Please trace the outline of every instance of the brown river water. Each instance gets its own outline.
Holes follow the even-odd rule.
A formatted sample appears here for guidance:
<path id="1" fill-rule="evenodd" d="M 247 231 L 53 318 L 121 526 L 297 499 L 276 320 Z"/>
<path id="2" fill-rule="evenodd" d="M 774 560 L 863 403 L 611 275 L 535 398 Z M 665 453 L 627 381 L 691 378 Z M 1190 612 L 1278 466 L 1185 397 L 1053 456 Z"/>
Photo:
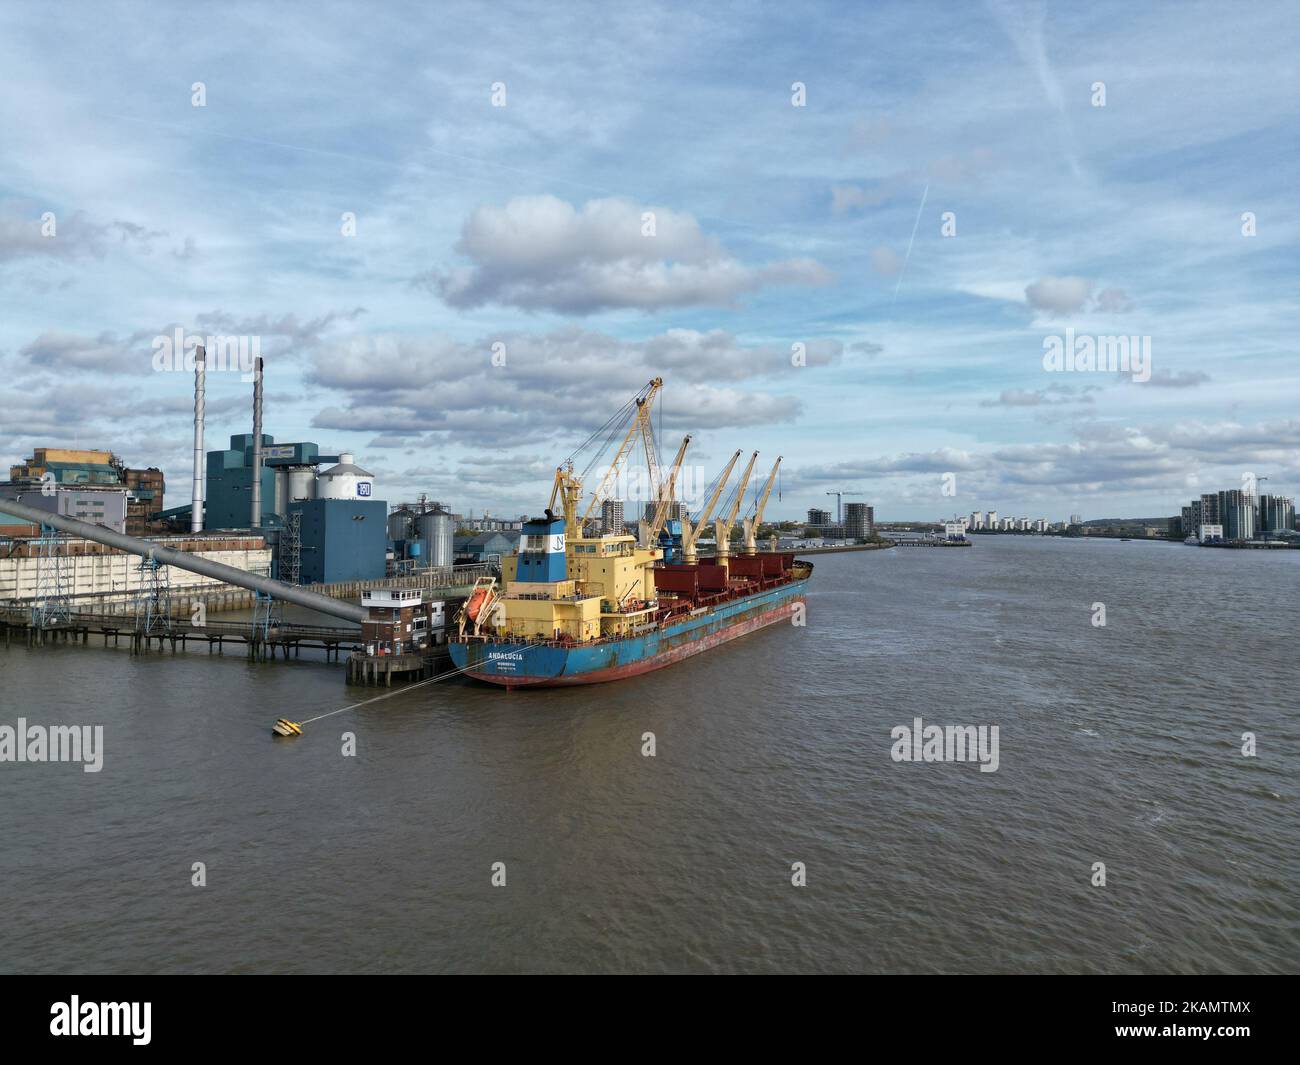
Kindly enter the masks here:
<path id="1" fill-rule="evenodd" d="M 305 719 L 377 693 L 346 687 L 343 666 L 312 659 L 258 664 L 200 649 L 132 658 L 125 647 L 0 648 L 0 724 L 102 724 L 103 770 L 91 774 L 72 764 L 0 763 L 0 970 L 7 972 L 1293 972 L 1300 968 L 1300 724 L 1297 719 L 1300 552 L 1224 552 L 1163 543 L 984 537 L 966 550 L 910 549 L 816 556 L 805 627 L 775 626 L 670 668 L 616 684 L 512 693 L 455 678 L 314 723 L 294 741 L 271 738 L 275 718 Z M 924 723 L 999 727 L 999 766 L 894 761 L 891 729 Z M 1255 734 L 1256 756 L 1242 755 L 1243 732 Z M 206 886 L 192 885 L 194 862 L 205 864 Z M 1092 625 L 1096 602 L 1106 605 L 1106 626 Z M 1096 862 L 1105 863 L 1106 885 L 1092 885 Z M 654 733 L 655 756 L 643 756 L 644 733 Z"/>

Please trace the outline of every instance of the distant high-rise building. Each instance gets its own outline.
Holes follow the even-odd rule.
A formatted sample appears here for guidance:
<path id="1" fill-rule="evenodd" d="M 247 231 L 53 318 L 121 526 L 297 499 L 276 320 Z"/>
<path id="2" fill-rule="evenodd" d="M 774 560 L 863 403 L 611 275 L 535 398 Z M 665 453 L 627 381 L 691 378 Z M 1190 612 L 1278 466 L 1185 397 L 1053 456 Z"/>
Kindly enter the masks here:
<path id="1" fill-rule="evenodd" d="M 1219 523 L 1223 525 L 1225 540 L 1246 540 L 1253 539 L 1255 535 L 1255 507 L 1253 498 L 1247 493 L 1239 489 L 1218 492 Z"/>
<path id="2" fill-rule="evenodd" d="M 998 512 L 995 510 L 990 510 L 987 515 L 987 527 L 990 529 L 997 529 L 999 520 Z"/>
<path id="3" fill-rule="evenodd" d="M 601 508 L 601 532 L 606 535 L 613 534 L 622 535 L 624 531 L 624 506 L 622 500 L 607 499 L 602 501 Z"/>
<path id="4" fill-rule="evenodd" d="M 1076 525 L 1082 524 L 1083 520 L 1081 514 L 1071 514 L 1069 518 L 1069 524 Z"/>
<path id="5" fill-rule="evenodd" d="M 1261 495 L 1259 505 L 1259 528 L 1261 532 L 1273 534 L 1292 531 L 1295 523 L 1295 507 L 1292 499 L 1273 495 Z"/>
<path id="6" fill-rule="evenodd" d="M 1220 510 L 1219 493 L 1211 493 L 1200 496 L 1200 524 L 1220 524 Z"/>
<path id="7" fill-rule="evenodd" d="M 808 511 L 807 522 L 808 526 L 813 527 L 823 527 L 831 524 L 832 517 L 829 511 L 813 508 Z"/>
<path id="8" fill-rule="evenodd" d="M 984 516 L 982 511 L 976 511 L 971 513 L 969 520 L 969 528 L 974 529 L 982 528 L 984 524 Z"/>
<path id="9" fill-rule="evenodd" d="M 844 534 L 849 539 L 864 539 L 872 535 L 874 531 L 874 508 L 864 503 L 856 502 L 845 503 Z"/>
<path id="10" fill-rule="evenodd" d="M 665 520 L 680 520 L 686 516 L 687 512 L 686 504 L 678 500 L 671 500 L 668 506 Z M 643 518 L 647 521 L 653 521 L 658 503 L 652 502 L 644 503 L 643 512 Z"/>

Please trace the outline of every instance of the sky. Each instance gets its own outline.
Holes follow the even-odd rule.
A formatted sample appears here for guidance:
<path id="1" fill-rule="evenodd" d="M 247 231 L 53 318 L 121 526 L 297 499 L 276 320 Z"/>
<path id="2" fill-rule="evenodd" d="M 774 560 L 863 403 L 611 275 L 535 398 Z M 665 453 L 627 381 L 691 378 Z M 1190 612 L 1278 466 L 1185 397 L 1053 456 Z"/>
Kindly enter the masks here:
<path id="1" fill-rule="evenodd" d="M 169 506 L 190 500 L 193 382 L 183 363 L 169 369 L 160 338 L 233 336 L 265 357 L 266 433 L 356 455 L 390 503 L 426 494 L 463 513 L 519 516 L 546 506 L 554 468 L 653 376 L 664 378 L 659 426 L 666 453 L 688 432 L 691 484 L 705 484 L 737 449 L 784 461 L 768 517 L 789 519 L 842 498 L 874 504 L 877 520 L 932 519 L 981 509 L 1034 518 L 1174 515 L 1193 496 L 1260 478 L 1264 492 L 1300 491 L 1300 378 L 1295 343 L 1300 285 L 1300 21 L 1289 3 L 906 3 L 868 4 L 62 4 L 6 2 L 0 21 L 0 464 L 19 462 L 39 446 L 99 447 L 166 472 Z M 207 449 L 251 428 L 251 386 L 238 369 L 207 374 Z M 1149 357 L 1119 369 L 1045 362 L 1051 344 L 1124 336 Z"/>

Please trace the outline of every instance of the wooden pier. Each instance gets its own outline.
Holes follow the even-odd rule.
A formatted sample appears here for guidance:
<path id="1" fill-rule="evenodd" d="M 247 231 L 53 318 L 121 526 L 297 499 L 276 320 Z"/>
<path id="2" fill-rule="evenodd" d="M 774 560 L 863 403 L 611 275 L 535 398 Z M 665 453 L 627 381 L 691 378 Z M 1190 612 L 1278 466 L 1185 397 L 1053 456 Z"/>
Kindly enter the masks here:
<path id="1" fill-rule="evenodd" d="M 73 614 L 66 620 L 42 626 L 33 624 L 29 611 L 0 611 L 0 627 L 6 647 L 18 640 L 29 647 L 65 643 L 88 643 L 92 634 L 102 637 L 104 647 L 127 640 L 133 655 L 153 650 L 185 650 L 190 641 L 207 642 L 209 653 L 223 653 L 227 643 L 240 644 L 250 659 L 264 661 L 297 657 L 303 647 L 324 650 L 326 661 L 341 661 L 341 652 L 362 649 L 360 628 L 344 626 L 338 627 L 285 623 L 268 626 L 262 623 L 221 621 L 198 625 L 179 619 L 158 622 L 149 632 L 136 629 L 133 617 L 116 614 L 99 615 Z"/>
<path id="2" fill-rule="evenodd" d="M 411 654 L 391 655 L 365 655 L 363 649 L 350 655 L 347 662 L 349 684 L 379 685 L 391 688 L 395 676 L 402 683 L 426 679 L 434 676 L 440 666 L 450 660 L 447 644 L 440 644 Z"/>

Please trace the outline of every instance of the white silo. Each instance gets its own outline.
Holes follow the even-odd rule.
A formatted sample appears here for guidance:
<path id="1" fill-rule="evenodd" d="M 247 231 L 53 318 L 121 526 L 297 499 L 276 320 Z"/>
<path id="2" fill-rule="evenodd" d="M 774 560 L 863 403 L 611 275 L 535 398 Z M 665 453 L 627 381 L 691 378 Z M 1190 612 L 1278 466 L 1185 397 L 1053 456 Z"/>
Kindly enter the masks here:
<path id="1" fill-rule="evenodd" d="M 367 500 L 375 497 L 373 475 L 354 464 L 354 454 L 341 452 L 339 464 L 318 474 L 317 479 L 317 498 L 325 499 Z"/>

